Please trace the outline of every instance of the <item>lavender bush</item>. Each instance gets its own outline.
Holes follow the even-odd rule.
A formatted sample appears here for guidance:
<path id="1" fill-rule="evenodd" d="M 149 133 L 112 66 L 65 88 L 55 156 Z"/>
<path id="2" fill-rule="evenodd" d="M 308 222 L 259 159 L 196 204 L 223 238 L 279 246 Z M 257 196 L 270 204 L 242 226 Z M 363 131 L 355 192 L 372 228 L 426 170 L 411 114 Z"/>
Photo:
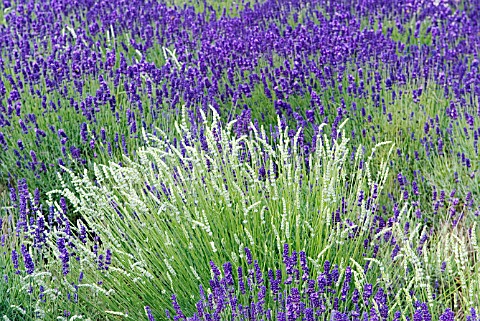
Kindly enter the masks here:
<path id="1" fill-rule="evenodd" d="M 191 302 L 189 295 L 210 272 L 198 263 L 230 259 L 237 263 L 243 255 L 243 247 L 248 245 L 264 265 L 270 262 L 283 251 L 282 244 L 287 240 L 298 248 L 306 248 L 319 255 L 321 251 L 332 260 L 339 261 L 344 257 L 362 258 L 362 247 L 363 242 L 370 233 L 369 227 L 375 219 L 374 212 L 388 169 L 383 161 L 382 172 L 372 173 L 369 164 L 375 160 L 375 155 L 363 155 L 360 149 L 354 158 L 348 159 L 347 139 L 330 144 L 329 139 L 318 136 L 316 150 L 307 160 L 295 139 L 291 146 L 287 135 L 288 129 L 278 133 L 275 145 L 266 141 L 264 129 L 249 137 L 234 138 L 231 124 L 225 128 L 220 126 L 218 114 L 212 123 L 200 126 L 205 139 L 193 139 L 187 136 L 175 146 L 152 136 L 155 147 L 148 147 L 137 150 L 140 162 L 130 162 L 127 158 L 122 166 L 113 163 L 108 166 L 95 167 L 95 183 L 89 180 L 86 174 L 82 177 L 70 172 L 75 190 L 66 189 L 49 192 L 50 197 L 59 193 L 75 205 L 73 210 L 82 213 L 81 226 L 87 226 L 86 231 L 100 239 L 103 246 L 113 254 L 113 265 L 109 267 L 108 277 L 102 276 L 102 285 L 115 293 L 105 298 L 117 310 L 125 306 L 126 294 L 130 297 L 137 296 L 158 306 L 166 305 L 173 291 L 181 289 L 180 302 Z M 358 170 L 349 174 L 344 168 L 350 160 Z M 136 285 L 127 292 L 124 291 L 125 284 L 134 278 Z M 183 133 L 188 129 L 180 124 L 176 129 Z M 309 264 L 319 264 L 320 255 Z M 91 253 L 88 249 L 85 260 L 91 260 Z M 159 291 L 162 295 L 145 297 Z"/>
<path id="2" fill-rule="evenodd" d="M 223 274 L 214 262 L 210 262 L 212 273 L 212 278 L 207 292 L 200 285 L 200 300 L 196 303 L 197 310 L 192 317 L 186 317 L 174 294 L 171 298 L 175 313 L 166 312 L 167 319 L 180 320 L 295 320 L 300 319 L 309 321 L 318 319 L 339 320 L 398 320 L 414 318 L 412 320 L 432 320 L 432 315 L 427 304 L 417 301 L 410 305 L 409 309 L 395 310 L 389 308 L 398 306 L 393 299 L 395 296 L 391 289 L 385 289 L 380 286 L 367 283 L 358 275 L 366 276 L 363 271 L 356 271 L 350 266 L 340 269 L 327 261 L 322 264 L 323 270 L 315 280 L 311 278 L 306 262 L 306 253 L 302 251 L 298 254 L 294 251 L 289 255 L 289 246 L 285 243 L 283 257 L 286 275 L 282 275 L 282 269 L 269 269 L 268 274 L 264 276 L 258 266 L 258 260 L 252 261 L 250 250 L 246 248 L 248 268 L 245 272 L 240 266 L 234 279 L 231 262 L 223 263 Z M 447 320 L 454 320 L 454 313 L 449 307 L 437 318 L 442 321 Z M 476 320 L 476 310 L 472 308 L 466 320 Z M 146 307 L 146 313 L 150 320 L 154 320 L 150 307 Z"/>

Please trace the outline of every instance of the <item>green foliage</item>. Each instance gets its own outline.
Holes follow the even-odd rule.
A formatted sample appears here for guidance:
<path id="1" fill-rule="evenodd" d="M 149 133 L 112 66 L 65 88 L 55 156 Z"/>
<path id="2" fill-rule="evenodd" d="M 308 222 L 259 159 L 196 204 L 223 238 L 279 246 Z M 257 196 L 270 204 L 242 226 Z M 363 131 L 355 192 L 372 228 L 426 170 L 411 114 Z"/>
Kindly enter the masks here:
<path id="1" fill-rule="evenodd" d="M 235 138 L 231 132 L 232 122 L 225 129 L 217 116 L 211 125 L 205 124 L 205 147 L 200 141 L 187 138 L 176 147 L 164 140 L 165 136 L 148 138 L 155 145 L 138 149 L 139 162 L 133 162 L 126 158 L 122 167 L 116 164 L 95 166 L 95 185 L 86 175 L 81 177 L 69 171 L 75 188 L 52 191 L 49 196 L 59 194 L 68 198 L 92 234 L 100 236 L 103 249 L 111 249 L 114 261 L 106 274 L 96 274 L 107 291 L 113 290 L 113 294 L 101 297 L 109 310 L 119 311 L 128 305 L 131 318 L 143 311 L 143 306 L 169 307 L 171 293 L 177 292 L 179 301 L 192 312 L 193 304 L 198 298 L 189 296 L 196 292 L 200 283 L 205 283 L 210 277 L 209 261 L 238 263 L 247 245 L 263 267 L 280 266 L 283 243 L 290 243 L 295 249 L 317 254 L 310 261 L 316 273 L 320 271 L 319 262 L 327 259 L 345 267 L 347 257 L 363 262 L 363 240 L 371 233 L 367 227 L 373 220 L 373 202 L 368 206 L 365 199 L 357 206 L 357 197 L 362 190 L 366 199 L 374 193 L 380 193 L 388 172 L 385 162 L 378 160 L 373 151 L 384 149 L 381 143 L 365 156 L 360 149 L 351 161 L 347 138 L 331 145 L 326 137 L 318 136 L 316 152 L 306 161 L 295 140 L 291 146 L 287 128 L 276 139 L 276 143 L 266 141 L 264 130 L 249 137 Z M 350 219 L 353 225 L 342 225 L 334 221 L 334 213 L 343 208 L 342 219 Z M 179 136 L 189 132 L 185 120 L 177 129 Z M 380 170 L 375 173 L 370 171 L 371 163 L 378 163 Z M 348 161 L 356 171 L 346 170 Z M 86 258 L 92 253 L 88 251 L 80 254 Z M 260 173 L 264 168 L 266 172 L 264 178 Z"/>

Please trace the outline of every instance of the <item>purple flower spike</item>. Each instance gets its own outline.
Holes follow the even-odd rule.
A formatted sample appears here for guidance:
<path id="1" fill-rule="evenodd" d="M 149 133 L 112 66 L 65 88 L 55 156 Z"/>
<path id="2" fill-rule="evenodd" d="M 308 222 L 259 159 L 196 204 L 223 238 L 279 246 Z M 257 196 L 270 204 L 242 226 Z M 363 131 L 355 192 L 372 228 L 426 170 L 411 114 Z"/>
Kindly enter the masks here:
<path id="1" fill-rule="evenodd" d="M 363 297 L 364 301 L 367 302 L 368 302 L 368 300 L 371 296 L 373 292 L 372 289 L 373 289 L 373 285 L 371 284 L 365 284 L 364 288 Z"/>
<path id="2" fill-rule="evenodd" d="M 301 251 L 300 254 L 300 260 L 301 266 L 303 273 L 302 280 L 307 280 L 309 276 L 309 269 L 307 265 L 307 261 L 306 254 L 304 251 Z"/>
<path id="3" fill-rule="evenodd" d="M 177 299 L 175 295 L 172 295 L 171 299 L 172 301 L 173 306 L 175 310 L 176 316 L 175 320 L 186 320 L 186 318 L 177 301 Z"/>
<path id="4" fill-rule="evenodd" d="M 85 122 L 81 124 L 80 129 L 80 135 L 83 142 L 86 143 L 88 139 L 87 126 L 87 125 Z"/>
<path id="5" fill-rule="evenodd" d="M 455 316 L 453 311 L 448 308 L 445 311 L 439 318 L 440 321 L 454 321 L 454 316 Z"/>
<path id="6" fill-rule="evenodd" d="M 255 274 L 257 275 L 255 275 L 257 282 L 257 284 L 262 284 L 264 282 L 262 273 L 257 260 L 254 261 Z"/>
<path id="7" fill-rule="evenodd" d="M 16 250 L 12 250 L 11 255 L 11 259 L 14 267 L 17 271 L 18 272 L 19 265 L 18 262 L 18 252 L 17 254 Z"/>
<path id="8" fill-rule="evenodd" d="M 243 272 L 242 267 L 238 267 L 238 280 L 239 288 L 241 293 L 244 294 L 246 293 L 245 285 L 243 277 Z"/>
<path id="9" fill-rule="evenodd" d="M 233 276 L 232 265 L 230 262 L 228 262 L 223 265 L 223 266 L 226 283 L 228 285 L 233 286 L 234 284 Z"/>
<path id="10" fill-rule="evenodd" d="M 426 321 L 431 321 L 432 319 L 432 317 L 428 309 L 428 307 L 426 303 L 422 303 L 421 306 L 423 316 L 423 320 Z"/>
<path id="11" fill-rule="evenodd" d="M 479 319 L 477 318 L 477 314 L 475 308 L 472 307 L 470 311 L 470 315 L 468 316 L 467 317 L 467 321 L 478 321 Z"/>
<path id="12" fill-rule="evenodd" d="M 57 246 L 60 253 L 60 257 L 59 257 L 62 263 L 63 269 L 62 267 L 62 271 L 63 275 L 67 275 L 69 272 L 69 254 L 66 247 L 64 238 L 59 238 L 57 241 Z"/>
<path id="13" fill-rule="evenodd" d="M 149 306 L 145 306 L 145 311 L 148 318 L 148 321 L 155 321 L 155 319 Z"/>
<path id="14" fill-rule="evenodd" d="M 27 274 L 32 274 L 34 271 L 35 266 L 28 250 L 24 244 L 22 244 L 21 247 L 21 251 L 22 253 L 25 266 L 25 267 Z"/>
<path id="15" fill-rule="evenodd" d="M 251 265 L 253 262 L 252 256 L 251 252 L 249 248 L 245 247 L 245 249 L 244 249 L 246 254 L 247 262 L 248 265 Z"/>

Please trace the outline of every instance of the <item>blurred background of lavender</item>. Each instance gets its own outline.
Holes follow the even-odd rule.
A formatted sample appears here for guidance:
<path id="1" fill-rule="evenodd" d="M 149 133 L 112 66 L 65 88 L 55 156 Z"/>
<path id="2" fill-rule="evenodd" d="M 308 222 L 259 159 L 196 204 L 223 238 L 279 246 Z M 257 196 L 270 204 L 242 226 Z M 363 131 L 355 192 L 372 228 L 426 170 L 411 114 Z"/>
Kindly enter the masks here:
<path id="1" fill-rule="evenodd" d="M 67 196 L 58 200 L 57 207 L 48 202 L 47 192 L 76 188 L 62 166 L 80 174 L 86 169 L 90 178 L 98 183 L 93 164 L 126 163 L 125 156 L 138 163 L 138 150 L 150 144 L 141 131 L 154 135 L 168 146 L 206 146 L 208 130 L 203 124 L 213 119 L 212 109 L 219 114 L 223 126 L 234 119 L 233 134 L 238 138 L 265 130 L 265 140 L 274 147 L 286 127 L 288 139 L 297 143 L 307 173 L 309 160 L 315 152 L 318 134 L 325 135 L 331 144 L 345 138 L 350 139 L 345 171 L 356 171 L 354 159 L 357 151 L 369 151 L 381 142 L 391 141 L 396 145 L 389 159 L 390 170 L 376 203 L 373 233 L 386 233 L 385 242 L 392 246 L 383 254 L 392 261 L 403 246 L 398 240 L 393 242 L 387 230 L 400 221 L 406 235 L 412 230 L 418 229 L 409 246 L 421 252 L 423 246 L 434 249 L 444 235 L 455 235 L 451 241 L 469 255 L 463 258 L 452 249 L 451 256 L 457 258 L 463 276 L 478 270 L 474 224 L 479 218 L 478 141 L 480 133 L 480 81 L 478 56 L 480 48 L 480 1 L 469 1 L 295 0 L 225 2 L 203 1 L 3 1 L 0 5 L 0 192 L 4 282 L 0 287 L 0 311 L 17 316 L 29 305 L 35 316 L 35 305 L 44 299 L 38 282 L 34 301 L 24 278 L 21 288 L 13 291 L 12 278 L 28 275 L 40 262 L 49 268 L 48 256 L 60 258 L 62 275 L 68 270 L 70 242 L 56 237 L 52 249 L 32 251 L 43 236 L 38 230 L 43 223 L 46 231 L 73 228 L 75 237 L 81 237 L 81 213 Z M 435 288 L 449 289 L 433 298 L 433 292 L 411 302 L 440 302 L 432 311 L 437 318 L 449 308 L 461 319 L 466 318 L 470 308 L 478 308 L 478 293 L 465 294 L 466 285 L 479 280 L 461 280 L 445 267 L 451 275 L 441 284 L 441 278 L 426 280 Z M 272 161 L 271 168 L 258 166 L 258 178 L 265 180 L 284 166 Z M 203 250 L 198 265 L 205 269 L 200 279 L 207 286 L 209 254 Z M 199 297 L 195 294 L 177 293 L 190 312 Z M 73 289 L 68 309 L 60 304 L 53 311 L 68 310 L 64 318 L 71 319 L 76 308 Z M 97 248 L 104 243 L 88 232 L 84 244 L 90 242 L 98 264 Z M 158 307 L 153 301 L 144 303 L 157 318 L 170 306 Z M 345 223 L 344 211 L 333 209 L 333 221 Z M 109 307 L 94 307 L 99 319 L 107 318 Z M 360 203 L 377 193 L 367 190 L 353 202 Z M 408 208 L 405 221 L 396 219 L 405 203 Z M 388 148 L 379 148 L 375 154 L 378 158 L 387 157 Z M 216 257 L 216 265 L 232 260 L 228 255 Z M 373 254 L 376 244 L 365 244 L 369 257 Z M 372 172 L 381 171 L 380 162 L 371 162 Z M 182 121 L 182 131 L 175 130 L 175 121 Z M 277 252 L 268 263 L 282 260 Z M 264 258 L 261 249 L 252 249 L 258 257 Z M 246 154 L 239 157 L 249 162 L 253 156 Z M 166 186 L 162 193 L 166 198 L 170 192 Z M 192 276 L 192 288 L 200 283 Z M 427 270 L 428 263 L 419 263 L 422 269 Z M 401 266 L 403 273 L 414 267 Z M 86 302 L 96 302 L 93 294 Z M 63 175 L 63 183 L 57 176 L 57 171 Z M 346 119 L 343 135 L 340 126 Z M 319 253 L 306 253 L 314 258 Z M 340 314 L 328 317 L 341 319 Z"/>

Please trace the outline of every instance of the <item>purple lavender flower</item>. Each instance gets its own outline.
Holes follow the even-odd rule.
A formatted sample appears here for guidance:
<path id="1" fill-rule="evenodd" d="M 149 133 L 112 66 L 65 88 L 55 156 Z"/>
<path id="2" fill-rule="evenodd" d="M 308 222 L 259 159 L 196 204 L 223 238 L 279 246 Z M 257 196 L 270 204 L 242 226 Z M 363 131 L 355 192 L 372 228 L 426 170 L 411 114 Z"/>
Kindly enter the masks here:
<path id="1" fill-rule="evenodd" d="M 454 103 L 451 100 L 449 108 L 447 108 L 447 112 L 448 116 L 454 120 L 455 120 L 459 117 L 458 112 Z"/>
<path id="2" fill-rule="evenodd" d="M 400 172 L 397 176 L 398 181 L 401 186 L 405 185 L 405 180 L 402 174 Z"/>
<path id="3" fill-rule="evenodd" d="M 27 274 L 31 274 L 34 272 L 35 266 L 29 252 L 24 244 L 21 245 L 21 250 L 24 262 L 25 267 Z"/>
<path id="4" fill-rule="evenodd" d="M 396 244 L 395 247 L 392 252 L 391 257 L 392 261 L 394 261 L 400 250 L 400 248 L 398 244 Z"/>
<path id="5" fill-rule="evenodd" d="M 17 198 L 17 196 L 16 189 L 12 187 L 11 189 L 10 187 L 10 199 L 12 203 L 13 203 L 15 207 L 16 206 Z"/>
<path id="6" fill-rule="evenodd" d="M 239 266 L 237 271 L 238 273 L 238 280 L 239 288 L 242 294 L 245 294 L 246 292 L 245 285 L 243 277 L 243 270 L 241 266 Z"/>
<path id="7" fill-rule="evenodd" d="M 80 241 L 84 244 L 86 244 L 87 241 L 86 236 L 86 227 L 83 225 L 80 226 L 79 237 Z"/>
<path id="8" fill-rule="evenodd" d="M 305 309 L 305 321 L 312 321 L 316 320 L 314 318 L 314 309 L 310 308 L 306 308 L 308 309 Z"/>
<path id="9" fill-rule="evenodd" d="M 262 166 L 258 171 L 259 179 L 261 180 L 265 180 L 266 176 L 266 171 L 264 166 Z"/>
<path id="10" fill-rule="evenodd" d="M 300 261 L 302 272 L 303 270 L 302 280 L 306 281 L 309 277 L 309 269 L 307 265 L 307 261 L 306 254 L 304 251 L 301 251 L 300 254 Z"/>
<path id="11" fill-rule="evenodd" d="M 80 135 L 83 142 L 86 143 L 88 139 L 87 136 L 88 136 L 87 129 L 87 124 L 85 122 L 80 125 Z"/>
<path id="12" fill-rule="evenodd" d="M 418 186 L 416 181 L 413 181 L 412 183 L 412 187 L 414 195 L 419 195 Z"/>
<path id="13" fill-rule="evenodd" d="M 337 282 L 339 278 L 339 269 L 338 265 L 335 265 L 334 269 L 332 270 L 331 275 L 332 282 L 333 284 L 337 283 Z"/>
<path id="14" fill-rule="evenodd" d="M 43 247 L 42 246 L 45 242 L 45 223 L 44 218 L 43 216 L 39 216 L 37 219 L 37 225 L 35 231 L 35 246 L 39 248 Z"/>
<path id="15" fill-rule="evenodd" d="M 99 270 L 103 270 L 104 268 L 104 260 L 103 260 L 104 258 L 103 254 L 100 254 L 97 260 L 98 261 L 98 265 L 97 269 Z"/>
<path id="16" fill-rule="evenodd" d="M 356 288 L 355 288 L 352 295 L 352 302 L 356 304 L 357 304 L 360 296 L 360 293 L 358 289 Z"/>
<path id="17" fill-rule="evenodd" d="M 14 267 L 17 271 L 16 270 L 17 275 L 19 273 L 18 268 L 19 268 L 18 259 L 18 252 L 17 254 L 16 250 L 12 250 L 11 255 L 11 259 Z"/>
<path id="18" fill-rule="evenodd" d="M 63 269 L 62 267 L 62 271 L 63 275 L 67 275 L 69 272 L 69 254 L 67 250 L 65 242 L 65 238 L 59 238 L 57 241 L 57 246 L 60 253 L 60 257 L 59 257 L 62 263 Z"/>
<path id="19" fill-rule="evenodd" d="M 364 199 L 364 192 L 362 189 L 359 193 L 358 200 L 358 205 L 359 207 L 362 206 L 362 203 Z"/>
<path id="20" fill-rule="evenodd" d="M 341 297 L 342 301 L 346 301 L 346 298 L 348 293 L 350 289 L 350 284 L 352 275 L 352 271 L 350 267 L 348 265 L 345 271 L 345 278 L 341 291 Z"/>
<path id="21" fill-rule="evenodd" d="M 34 151 L 32 149 L 30 152 L 30 157 L 31 155 L 32 162 L 29 164 L 32 170 L 35 171 L 36 167 L 37 163 L 38 165 L 37 158 L 37 157 Z"/>
<path id="22" fill-rule="evenodd" d="M 177 301 L 177 299 L 175 295 L 172 295 L 171 300 L 172 300 L 172 304 L 175 310 L 176 315 L 176 319 L 179 320 L 186 320 L 186 319 L 185 315 L 184 315 L 182 310 Z"/>
<path id="23" fill-rule="evenodd" d="M 472 307 L 470 311 L 470 315 L 467 316 L 467 321 L 478 321 L 479 319 L 477 318 L 477 314 L 475 308 Z"/>
<path id="24" fill-rule="evenodd" d="M 224 274 L 227 286 L 228 285 L 233 286 L 234 284 L 233 276 L 232 265 L 230 262 L 228 262 L 223 265 Z"/>
<path id="25" fill-rule="evenodd" d="M 255 276 L 257 281 L 257 284 L 262 284 L 264 282 L 262 273 L 257 260 L 255 260 L 254 263 L 255 272 Z"/>
<path id="26" fill-rule="evenodd" d="M 155 319 L 151 310 L 149 306 L 145 306 L 145 310 L 148 318 L 148 321 L 155 321 Z"/>
<path id="27" fill-rule="evenodd" d="M 292 288 L 290 292 L 291 293 L 287 298 L 287 303 L 286 310 L 287 316 L 289 320 L 294 320 L 300 316 L 300 302 L 301 298 L 300 291 L 296 288 Z"/>
<path id="28" fill-rule="evenodd" d="M 448 308 L 445 311 L 439 318 L 440 321 L 454 321 L 454 316 L 455 316 L 453 311 Z"/>
<path id="29" fill-rule="evenodd" d="M 246 254 L 247 262 L 248 265 L 251 265 L 253 262 L 252 256 L 251 252 L 249 248 L 245 247 L 245 249 L 244 249 Z"/>
<path id="30" fill-rule="evenodd" d="M 23 120 L 21 119 L 19 119 L 19 124 L 22 130 L 23 134 L 28 134 L 28 129 Z"/>
<path id="31" fill-rule="evenodd" d="M 106 250 L 105 261 L 105 270 L 108 270 L 109 266 L 111 263 L 111 261 L 112 253 L 110 249 L 108 249 Z"/>
<path id="32" fill-rule="evenodd" d="M 432 317 L 428 309 L 428 307 L 426 303 L 421 303 L 421 307 L 423 318 L 424 321 L 431 321 L 432 319 Z"/>
<path id="33" fill-rule="evenodd" d="M 371 296 L 373 292 L 373 286 L 374 285 L 366 283 L 368 284 L 365 284 L 363 294 L 363 298 L 366 303 L 368 303 L 368 300 Z"/>
<path id="34" fill-rule="evenodd" d="M 0 144 L 2 147 L 4 151 L 7 151 L 8 150 L 8 146 L 4 135 L 1 131 L 0 134 Z"/>

